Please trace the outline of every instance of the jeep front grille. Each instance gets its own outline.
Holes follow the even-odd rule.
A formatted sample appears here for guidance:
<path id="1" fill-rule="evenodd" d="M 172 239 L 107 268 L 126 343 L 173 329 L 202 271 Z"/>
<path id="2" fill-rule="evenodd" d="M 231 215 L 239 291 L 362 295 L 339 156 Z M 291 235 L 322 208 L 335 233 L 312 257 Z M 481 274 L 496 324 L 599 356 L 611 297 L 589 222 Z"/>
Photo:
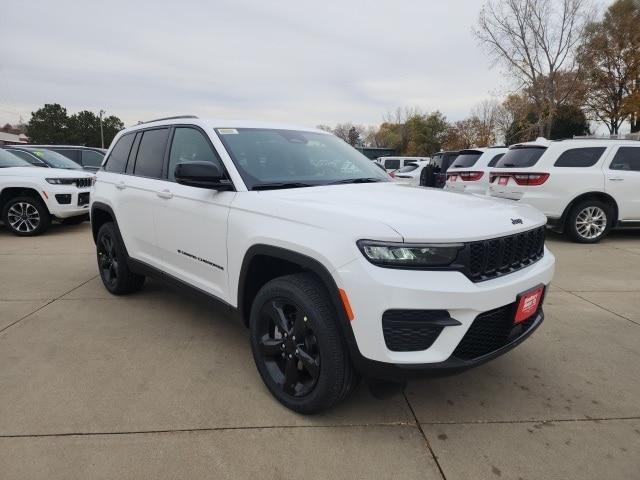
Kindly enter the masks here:
<path id="1" fill-rule="evenodd" d="M 543 258 L 544 253 L 545 233 L 546 227 L 543 226 L 535 229 L 509 236 L 469 243 L 465 247 L 466 252 L 462 255 L 468 255 L 465 273 L 472 281 L 477 282 L 495 278 L 524 268 Z"/>
<path id="2" fill-rule="evenodd" d="M 92 182 L 91 178 L 78 178 L 74 180 L 77 187 L 80 188 L 86 188 L 91 187 Z"/>

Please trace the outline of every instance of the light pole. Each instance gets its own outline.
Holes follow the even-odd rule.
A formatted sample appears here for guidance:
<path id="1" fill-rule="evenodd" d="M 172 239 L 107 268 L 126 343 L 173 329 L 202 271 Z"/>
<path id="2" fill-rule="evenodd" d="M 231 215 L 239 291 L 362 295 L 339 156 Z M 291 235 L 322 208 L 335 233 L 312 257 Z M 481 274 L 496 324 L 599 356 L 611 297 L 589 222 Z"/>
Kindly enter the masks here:
<path id="1" fill-rule="evenodd" d="M 104 148 L 104 140 L 103 127 L 102 118 L 104 113 L 107 113 L 103 110 L 100 110 L 99 113 L 100 124 L 101 142 L 101 148 L 105 149 Z"/>

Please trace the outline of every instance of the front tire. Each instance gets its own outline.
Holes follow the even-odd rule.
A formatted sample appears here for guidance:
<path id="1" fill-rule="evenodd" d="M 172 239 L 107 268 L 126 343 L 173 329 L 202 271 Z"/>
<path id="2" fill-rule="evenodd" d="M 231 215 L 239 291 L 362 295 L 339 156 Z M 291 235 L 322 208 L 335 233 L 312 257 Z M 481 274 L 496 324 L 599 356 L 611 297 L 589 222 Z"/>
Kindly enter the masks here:
<path id="1" fill-rule="evenodd" d="M 335 311 L 323 285 L 313 274 L 301 273 L 277 278 L 269 282 L 260 289 L 252 305 L 250 317 L 250 332 L 252 352 L 259 374 L 274 397 L 288 408 L 300 413 L 311 414 L 327 409 L 345 397 L 357 382 L 335 318 Z"/>
<path id="2" fill-rule="evenodd" d="M 51 216 L 46 206 L 39 198 L 28 196 L 21 196 L 9 200 L 5 205 L 2 211 L 2 218 L 5 224 L 14 235 L 21 236 L 35 236 L 44 233 L 49 227 L 51 223 Z"/>
<path id="3" fill-rule="evenodd" d="M 610 205 L 601 201 L 595 200 L 585 200 L 575 205 L 570 211 L 567 217 L 566 224 L 566 231 L 569 238 L 578 243 L 596 243 L 606 236 L 611 227 L 613 219 L 613 212 Z"/>
<path id="4" fill-rule="evenodd" d="M 129 270 L 127 263 L 127 256 L 124 246 L 120 240 L 113 223 L 109 222 L 102 225 L 99 230 L 96 238 L 97 258 L 98 266 L 101 278 L 106 289 L 111 293 L 117 295 L 131 293 L 139 290 L 143 285 L 145 280 L 144 276 L 135 274 Z"/>

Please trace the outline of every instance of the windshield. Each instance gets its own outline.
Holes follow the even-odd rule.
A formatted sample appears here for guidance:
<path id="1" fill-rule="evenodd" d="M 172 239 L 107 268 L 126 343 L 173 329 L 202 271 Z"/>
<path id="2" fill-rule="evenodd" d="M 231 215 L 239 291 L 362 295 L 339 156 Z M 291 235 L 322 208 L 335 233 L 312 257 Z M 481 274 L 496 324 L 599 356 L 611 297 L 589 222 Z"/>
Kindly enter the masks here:
<path id="1" fill-rule="evenodd" d="M 239 171 L 248 189 L 294 187 L 324 185 L 335 183 L 378 182 L 390 181 L 389 177 L 361 153 L 333 135 L 303 131 L 249 128 L 220 128 L 216 131 Z"/>
<path id="2" fill-rule="evenodd" d="M 522 168 L 534 166 L 541 156 L 542 156 L 546 149 L 546 147 L 518 146 L 512 148 L 499 160 L 495 166 L 497 168 Z"/>
<path id="3" fill-rule="evenodd" d="M 32 165 L 9 152 L 4 150 L 0 150 L 0 168 L 15 167 L 31 167 Z"/>
<path id="4" fill-rule="evenodd" d="M 44 162 L 51 167 L 55 168 L 70 169 L 82 169 L 82 167 L 73 161 L 63 155 L 53 151 L 45 149 L 28 149 L 29 153 L 33 154 L 39 159 Z"/>
<path id="5" fill-rule="evenodd" d="M 468 168 L 473 166 L 482 154 L 482 152 L 476 151 L 469 152 L 464 152 L 459 155 L 452 164 L 450 168 Z"/>

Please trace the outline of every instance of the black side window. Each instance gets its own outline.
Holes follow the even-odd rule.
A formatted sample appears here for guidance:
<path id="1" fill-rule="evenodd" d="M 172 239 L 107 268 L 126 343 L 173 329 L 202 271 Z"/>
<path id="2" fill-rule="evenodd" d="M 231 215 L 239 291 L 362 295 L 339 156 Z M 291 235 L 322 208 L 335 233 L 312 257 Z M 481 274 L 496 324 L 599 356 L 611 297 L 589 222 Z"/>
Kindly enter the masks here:
<path id="1" fill-rule="evenodd" d="M 161 178 L 164 161 L 164 155 L 169 129 L 165 128 L 163 129 L 156 129 L 144 131 L 137 154 L 134 170 L 134 175 L 152 178 Z"/>
<path id="2" fill-rule="evenodd" d="M 122 136 L 118 141 L 112 150 L 105 166 L 105 171 L 117 173 L 122 173 L 124 170 L 135 135 L 131 133 Z"/>
<path id="3" fill-rule="evenodd" d="M 488 167 L 494 167 L 497 163 L 504 155 L 504 153 L 500 153 L 492 158 L 488 164 Z"/>
<path id="4" fill-rule="evenodd" d="M 400 166 L 400 160 L 398 159 L 392 159 L 388 160 L 385 160 L 385 168 L 388 169 L 398 169 Z"/>
<path id="5" fill-rule="evenodd" d="M 210 162 L 216 164 L 222 173 L 223 169 L 221 163 L 217 155 L 203 134 L 198 130 L 194 128 L 184 127 L 177 127 L 174 132 L 170 153 L 168 171 L 168 179 L 174 182 L 175 178 L 174 174 L 176 165 L 180 163 L 195 162 Z"/>
<path id="6" fill-rule="evenodd" d="M 79 164 L 80 164 L 81 160 L 80 159 L 80 151 L 76 150 L 64 149 L 49 148 L 52 150 L 65 156 L 75 162 Z"/>
<path id="7" fill-rule="evenodd" d="M 96 167 L 100 167 L 101 164 L 105 156 L 99 152 L 92 150 L 82 150 L 82 165 L 85 166 Z"/>
<path id="8" fill-rule="evenodd" d="M 640 171 L 640 147 L 620 147 L 611 163 L 610 168 L 612 170 Z"/>
<path id="9" fill-rule="evenodd" d="M 562 153 L 555 162 L 554 166 L 559 167 L 573 167 L 578 168 L 583 167 L 590 167 L 596 164 L 601 157 L 605 150 L 605 147 L 589 147 L 587 148 L 577 148 L 568 150 Z"/>

